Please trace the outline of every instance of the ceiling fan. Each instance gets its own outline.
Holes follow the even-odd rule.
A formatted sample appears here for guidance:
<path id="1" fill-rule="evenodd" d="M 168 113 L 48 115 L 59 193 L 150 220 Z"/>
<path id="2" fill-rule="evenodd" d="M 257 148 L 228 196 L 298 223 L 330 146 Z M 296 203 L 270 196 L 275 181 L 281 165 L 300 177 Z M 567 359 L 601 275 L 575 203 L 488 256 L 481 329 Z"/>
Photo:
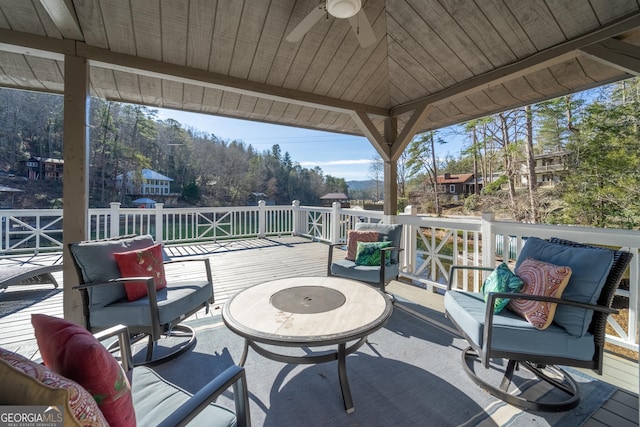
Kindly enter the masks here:
<path id="1" fill-rule="evenodd" d="M 361 0 L 323 0 L 321 4 L 314 9 L 286 36 L 286 40 L 290 42 L 299 42 L 311 28 L 324 16 L 330 15 L 337 18 L 348 19 L 362 48 L 371 47 L 376 41 L 376 37 L 363 9 Z"/>

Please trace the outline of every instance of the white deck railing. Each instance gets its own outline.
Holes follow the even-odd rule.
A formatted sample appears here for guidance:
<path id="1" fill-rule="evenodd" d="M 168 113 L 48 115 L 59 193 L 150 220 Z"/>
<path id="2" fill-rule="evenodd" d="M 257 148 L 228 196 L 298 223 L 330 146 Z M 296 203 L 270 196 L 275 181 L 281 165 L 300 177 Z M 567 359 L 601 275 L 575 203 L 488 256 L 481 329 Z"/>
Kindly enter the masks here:
<path id="1" fill-rule="evenodd" d="M 126 234 L 151 234 L 157 242 L 182 243 L 283 235 L 300 235 L 324 242 L 345 242 L 347 233 L 358 222 L 384 222 L 393 221 L 404 224 L 402 274 L 418 285 L 436 291 L 446 288 L 448 270 L 451 265 L 471 265 L 494 266 L 503 260 L 515 260 L 527 236 L 535 236 L 543 238 L 556 237 L 592 244 L 621 248 L 631 251 L 634 256 L 626 278 L 630 288 L 618 290 L 618 295 L 629 300 L 629 318 L 626 325 L 620 325 L 610 318 L 615 335 L 608 335 L 608 341 L 627 348 L 638 350 L 637 324 L 640 264 L 640 232 L 636 231 L 567 226 L 534 225 L 494 220 L 493 216 L 446 218 L 435 218 L 418 214 L 409 206 L 403 214 L 393 217 L 385 217 L 382 212 L 342 208 L 337 203 L 330 207 L 301 206 L 297 201 L 290 206 L 267 206 L 263 201 L 256 206 L 217 208 L 166 208 L 160 203 L 153 209 L 121 208 L 119 203 L 112 203 L 110 208 L 89 210 L 90 239 L 113 237 Z M 0 255 L 4 256 L 62 250 L 62 210 L 0 210 L 1 229 Z M 460 277 L 463 288 L 477 291 L 481 280 L 478 273 Z"/>

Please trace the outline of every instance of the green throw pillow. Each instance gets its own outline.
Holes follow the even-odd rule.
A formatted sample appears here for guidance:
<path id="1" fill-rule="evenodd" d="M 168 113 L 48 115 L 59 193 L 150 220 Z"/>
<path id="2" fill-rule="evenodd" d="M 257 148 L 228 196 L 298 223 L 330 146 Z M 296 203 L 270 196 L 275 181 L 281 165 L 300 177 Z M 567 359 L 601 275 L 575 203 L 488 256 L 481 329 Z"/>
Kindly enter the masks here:
<path id="1" fill-rule="evenodd" d="M 516 293 L 520 291 L 524 284 L 523 280 L 521 279 L 510 270 L 506 263 L 504 262 L 494 269 L 484 282 L 481 289 L 485 302 L 487 302 L 489 298 L 489 293 L 494 292 L 507 292 Z M 509 298 L 496 298 L 494 304 L 494 313 L 497 314 L 509 303 Z"/>
<path id="2" fill-rule="evenodd" d="M 355 261 L 356 265 L 371 266 L 380 266 L 381 256 L 381 249 L 392 246 L 392 241 L 372 242 L 362 242 L 358 241 L 357 244 L 356 257 Z M 386 259 L 385 261 L 386 265 L 390 265 L 390 251 L 386 251 L 385 254 Z"/>

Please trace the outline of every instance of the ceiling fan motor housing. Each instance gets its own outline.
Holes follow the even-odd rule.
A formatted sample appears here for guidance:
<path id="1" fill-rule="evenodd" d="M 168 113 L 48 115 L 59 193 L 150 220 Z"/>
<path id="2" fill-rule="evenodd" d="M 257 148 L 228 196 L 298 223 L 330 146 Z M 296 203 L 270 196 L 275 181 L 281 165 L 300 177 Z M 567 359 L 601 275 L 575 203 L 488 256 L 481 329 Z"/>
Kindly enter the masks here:
<path id="1" fill-rule="evenodd" d="M 327 0 L 326 5 L 328 13 L 333 16 L 339 18 L 349 18 L 355 15 L 360 11 L 361 7 L 361 0 Z"/>

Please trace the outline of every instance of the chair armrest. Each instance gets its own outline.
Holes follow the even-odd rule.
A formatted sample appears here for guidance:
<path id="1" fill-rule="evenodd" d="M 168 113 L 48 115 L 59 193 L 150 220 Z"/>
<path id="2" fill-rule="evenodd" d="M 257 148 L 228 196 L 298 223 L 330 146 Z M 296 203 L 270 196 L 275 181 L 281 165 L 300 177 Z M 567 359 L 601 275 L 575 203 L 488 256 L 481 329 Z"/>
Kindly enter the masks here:
<path id="1" fill-rule="evenodd" d="M 130 335 L 127 326 L 120 324 L 94 334 L 94 337 L 99 341 L 105 341 L 105 340 L 113 337 L 117 337 L 119 342 L 120 355 L 121 359 L 120 362 L 124 371 L 128 374 L 133 368 L 133 360 L 130 339 Z"/>
<path id="2" fill-rule="evenodd" d="M 162 264 L 169 265 L 179 263 L 195 262 L 199 262 L 203 263 L 205 270 L 208 283 L 210 283 L 213 289 L 213 282 L 210 263 L 210 259 L 205 257 L 200 258 L 194 258 L 179 260 L 181 259 L 174 259 L 166 261 Z M 214 305 L 215 301 L 215 292 L 212 292 L 212 297 L 209 303 Z"/>
<path id="3" fill-rule="evenodd" d="M 147 293 L 149 301 L 149 312 L 153 330 L 157 332 L 160 328 L 157 312 L 158 312 L 158 300 L 154 277 L 140 277 L 133 277 L 117 278 L 102 282 L 96 282 L 88 283 L 72 287 L 72 289 L 76 289 L 82 291 L 95 286 L 102 286 L 118 283 L 146 281 Z M 86 306 L 85 309 L 89 309 Z"/>
<path id="4" fill-rule="evenodd" d="M 500 292 L 489 292 L 489 299 L 487 302 L 487 308 L 491 307 L 497 298 L 523 299 L 527 300 L 548 302 L 565 305 L 597 311 L 609 314 L 617 314 L 618 311 L 609 307 L 595 304 L 584 303 L 571 300 L 546 296 L 520 293 Z M 489 311 L 493 310 L 486 310 Z"/>
<path id="5" fill-rule="evenodd" d="M 153 283 L 153 277 L 149 276 L 142 276 L 138 277 L 127 277 L 117 278 L 111 279 L 107 281 L 86 283 L 79 285 L 73 286 L 72 289 L 82 290 L 97 286 L 111 285 L 120 283 L 140 281 L 147 281 L 147 283 L 150 279 Z"/>
<path id="6" fill-rule="evenodd" d="M 232 385 L 234 390 L 235 410 L 238 426 L 250 426 L 250 420 L 248 393 L 244 368 L 236 365 L 232 365 L 206 385 L 186 402 L 178 408 L 168 417 L 158 424 L 159 427 L 167 427 L 182 426 L 186 425 L 205 408 Z"/>
<path id="7" fill-rule="evenodd" d="M 453 281 L 455 270 L 461 270 L 484 271 L 492 271 L 495 269 L 491 267 L 475 266 L 468 266 L 454 265 L 450 267 L 447 288 L 447 290 L 451 290 L 454 280 Z"/>
<path id="8" fill-rule="evenodd" d="M 519 293 L 501 292 L 490 292 L 485 310 L 485 324 L 483 332 L 483 342 L 486 343 L 486 348 L 490 350 L 491 344 L 493 321 L 494 317 L 501 314 L 495 314 L 493 309 L 496 298 L 525 299 L 527 300 L 549 302 L 564 305 L 582 308 L 595 311 L 611 314 L 618 313 L 618 311 L 609 307 L 600 305 L 590 304 L 564 299 L 545 296 Z M 485 352 L 486 360 L 482 362 L 487 364 L 490 351 Z"/>
<path id="9" fill-rule="evenodd" d="M 334 243 L 328 245 L 328 249 L 327 268 L 327 276 L 332 276 L 331 271 L 331 266 L 333 259 L 333 251 L 335 247 L 339 246 L 343 246 L 346 244 L 342 243 Z"/>

